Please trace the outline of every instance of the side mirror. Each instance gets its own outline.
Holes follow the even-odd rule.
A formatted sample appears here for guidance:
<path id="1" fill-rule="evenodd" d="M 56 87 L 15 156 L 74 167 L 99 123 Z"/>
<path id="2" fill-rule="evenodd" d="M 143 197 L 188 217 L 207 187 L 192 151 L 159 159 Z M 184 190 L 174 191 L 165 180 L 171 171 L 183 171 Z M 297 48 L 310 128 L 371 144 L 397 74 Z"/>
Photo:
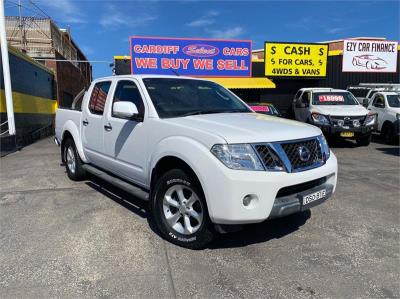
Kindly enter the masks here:
<path id="1" fill-rule="evenodd" d="M 113 105 L 113 115 L 117 117 L 128 119 L 131 119 L 139 114 L 138 110 L 135 104 L 131 102 L 127 102 L 123 101 L 125 102 L 115 102 Z"/>

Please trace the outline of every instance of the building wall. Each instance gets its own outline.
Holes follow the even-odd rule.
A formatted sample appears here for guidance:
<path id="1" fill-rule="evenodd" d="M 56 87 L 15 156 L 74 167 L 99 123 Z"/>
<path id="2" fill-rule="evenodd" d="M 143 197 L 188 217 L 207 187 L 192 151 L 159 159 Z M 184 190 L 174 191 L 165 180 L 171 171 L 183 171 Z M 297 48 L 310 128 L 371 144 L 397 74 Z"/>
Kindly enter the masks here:
<path id="1" fill-rule="evenodd" d="M 89 62 L 77 62 L 80 61 L 87 61 L 86 57 L 80 50 L 71 37 L 70 33 L 65 30 L 59 29 L 57 25 L 50 19 L 45 18 L 25 17 L 22 18 L 22 32 L 18 26 L 20 21 L 18 17 L 10 17 L 6 16 L 6 30 L 8 42 L 34 59 L 39 59 L 42 64 L 53 71 L 55 75 L 55 82 L 56 98 L 60 106 L 67 106 L 71 104 L 73 98 L 83 89 L 89 86 L 92 79 L 92 69 Z M 55 60 L 73 60 L 70 62 L 53 61 Z M 25 42 L 21 44 L 21 36 Z"/>
<path id="2" fill-rule="evenodd" d="M 10 70 L 13 95 L 14 113 L 16 128 L 16 137 L 17 145 L 20 146 L 33 142 L 34 140 L 52 133 L 53 131 L 54 117 L 57 105 L 54 92 L 55 88 L 54 74 L 49 70 L 31 59 L 17 50 L 10 48 L 9 52 Z M 2 65 L 0 63 L 0 123 L 6 122 L 7 118 Z M 4 132 L 7 126 L 2 126 L 0 132 Z M 7 149 L 2 144 L 1 151 Z"/>
<path id="3" fill-rule="evenodd" d="M 291 105 L 294 95 L 300 88 L 309 87 L 328 87 L 341 89 L 345 89 L 350 85 L 356 85 L 360 83 L 400 83 L 400 51 L 398 51 L 397 68 L 397 73 L 342 73 L 342 53 L 330 53 L 328 57 L 327 71 L 327 75 L 325 79 L 279 78 L 270 78 L 276 85 L 276 89 L 266 89 L 260 90 L 256 96 L 254 92 L 243 93 L 242 98 L 247 101 L 248 95 L 251 95 L 252 99 L 256 98 L 260 101 L 273 103 L 285 116 L 292 117 Z M 253 62 L 253 77 L 260 77 L 264 76 L 264 62 Z M 240 91 L 232 90 L 236 93 Z"/>
<path id="4" fill-rule="evenodd" d="M 78 67 L 71 63 L 62 61 L 47 60 L 45 62 L 45 66 L 54 71 L 55 75 L 56 87 L 56 94 L 59 107 L 70 107 L 72 103 L 73 98 L 82 90 L 86 88 L 90 85 L 91 79 L 91 68 L 88 63 L 84 63 L 79 64 L 79 66 L 82 64 L 82 66 Z M 56 52 L 56 60 L 64 60 L 63 56 Z"/>

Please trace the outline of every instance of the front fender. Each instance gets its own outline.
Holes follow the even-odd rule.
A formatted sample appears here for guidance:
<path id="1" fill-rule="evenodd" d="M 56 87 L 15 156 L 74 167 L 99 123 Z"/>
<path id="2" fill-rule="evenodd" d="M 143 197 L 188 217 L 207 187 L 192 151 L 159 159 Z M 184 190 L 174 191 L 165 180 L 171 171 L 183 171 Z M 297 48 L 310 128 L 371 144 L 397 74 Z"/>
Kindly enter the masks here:
<path id="1" fill-rule="evenodd" d="M 150 158 L 149 164 L 150 166 L 148 174 L 149 185 L 150 185 L 151 175 L 152 171 L 158 162 L 163 158 L 168 156 L 172 156 L 180 159 L 189 165 L 199 180 L 207 201 L 208 193 L 205 174 L 204 167 L 209 167 L 216 159 L 211 153 L 209 148 L 195 140 L 188 137 L 180 136 L 173 136 L 164 139 L 157 144 Z M 211 205 L 207 202 L 209 209 Z"/>
<path id="2" fill-rule="evenodd" d="M 64 138 L 64 134 L 68 131 L 72 136 L 79 155 L 82 161 L 86 163 L 88 162 L 88 160 L 85 155 L 84 153 L 82 144 L 80 136 L 79 131 L 76 125 L 72 120 L 67 120 L 69 121 L 66 121 L 63 127 L 62 135 L 63 137 L 61 138 Z"/>

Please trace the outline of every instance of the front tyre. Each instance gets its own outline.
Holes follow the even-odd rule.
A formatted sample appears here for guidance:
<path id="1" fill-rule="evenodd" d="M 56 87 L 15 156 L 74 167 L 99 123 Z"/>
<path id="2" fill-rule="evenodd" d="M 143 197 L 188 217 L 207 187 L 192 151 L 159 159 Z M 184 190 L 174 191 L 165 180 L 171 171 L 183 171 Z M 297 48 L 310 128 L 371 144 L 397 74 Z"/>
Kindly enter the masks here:
<path id="1" fill-rule="evenodd" d="M 209 219 L 206 202 L 201 188 L 196 179 L 191 177 L 181 169 L 174 169 L 167 172 L 157 180 L 153 194 L 152 201 L 152 212 L 154 220 L 162 236 L 170 242 L 185 248 L 196 249 L 204 248 L 213 238 L 213 231 L 211 223 Z"/>
<path id="2" fill-rule="evenodd" d="M 393 126 L 386 124 L 383 128 L 381 134 L 382 137 L 385 143 L 390 145 L 395 143 L 395 134 Z"/>
<path id="3" fill-rule="evenodd" d="M 371 134 L 369 134 L 367 135 L 361 136 L 356 138 L 356 142 L 358 146 L 368 146 L 370 144 L 371 140 Z"/>
<path id="4" fill-rule="evenodd" d="M 85 175 L 85 171 L 82 167 L 83 163 L 80 158 L 75 145 L 74 141 L 70 138 L 65 142 L 64 151 L 63 150 L 64 155 L 64 159 L 66 167 L 67 174 L 70 179 L 74 181 L 79 181 L 83 179 Z"/>

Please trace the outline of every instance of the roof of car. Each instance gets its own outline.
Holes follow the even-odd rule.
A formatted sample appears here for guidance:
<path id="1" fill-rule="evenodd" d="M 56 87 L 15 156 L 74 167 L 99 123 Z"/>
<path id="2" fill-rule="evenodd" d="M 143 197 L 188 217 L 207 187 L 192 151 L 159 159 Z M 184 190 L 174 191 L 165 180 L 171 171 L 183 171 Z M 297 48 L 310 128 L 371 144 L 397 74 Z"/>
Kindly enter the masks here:
<path id="1" fill-rule="evenodd" d="M 377 94 L 390 95 L 399 95 L 399 92 L 389 91 L 380 91 L 376 93 L 379 93 Z"/>
<path id="2" fill-rule="evenodd" d="M 339 89 L 330 88 L 318 87 L 312 87 L 308 88 L 303 88 L 299 90 L 306 91 L 311 91 L 316 92 L 320 91 L 325 92 L 329 91 L 330 92 L 347 92 L 347 90 Z"/>

